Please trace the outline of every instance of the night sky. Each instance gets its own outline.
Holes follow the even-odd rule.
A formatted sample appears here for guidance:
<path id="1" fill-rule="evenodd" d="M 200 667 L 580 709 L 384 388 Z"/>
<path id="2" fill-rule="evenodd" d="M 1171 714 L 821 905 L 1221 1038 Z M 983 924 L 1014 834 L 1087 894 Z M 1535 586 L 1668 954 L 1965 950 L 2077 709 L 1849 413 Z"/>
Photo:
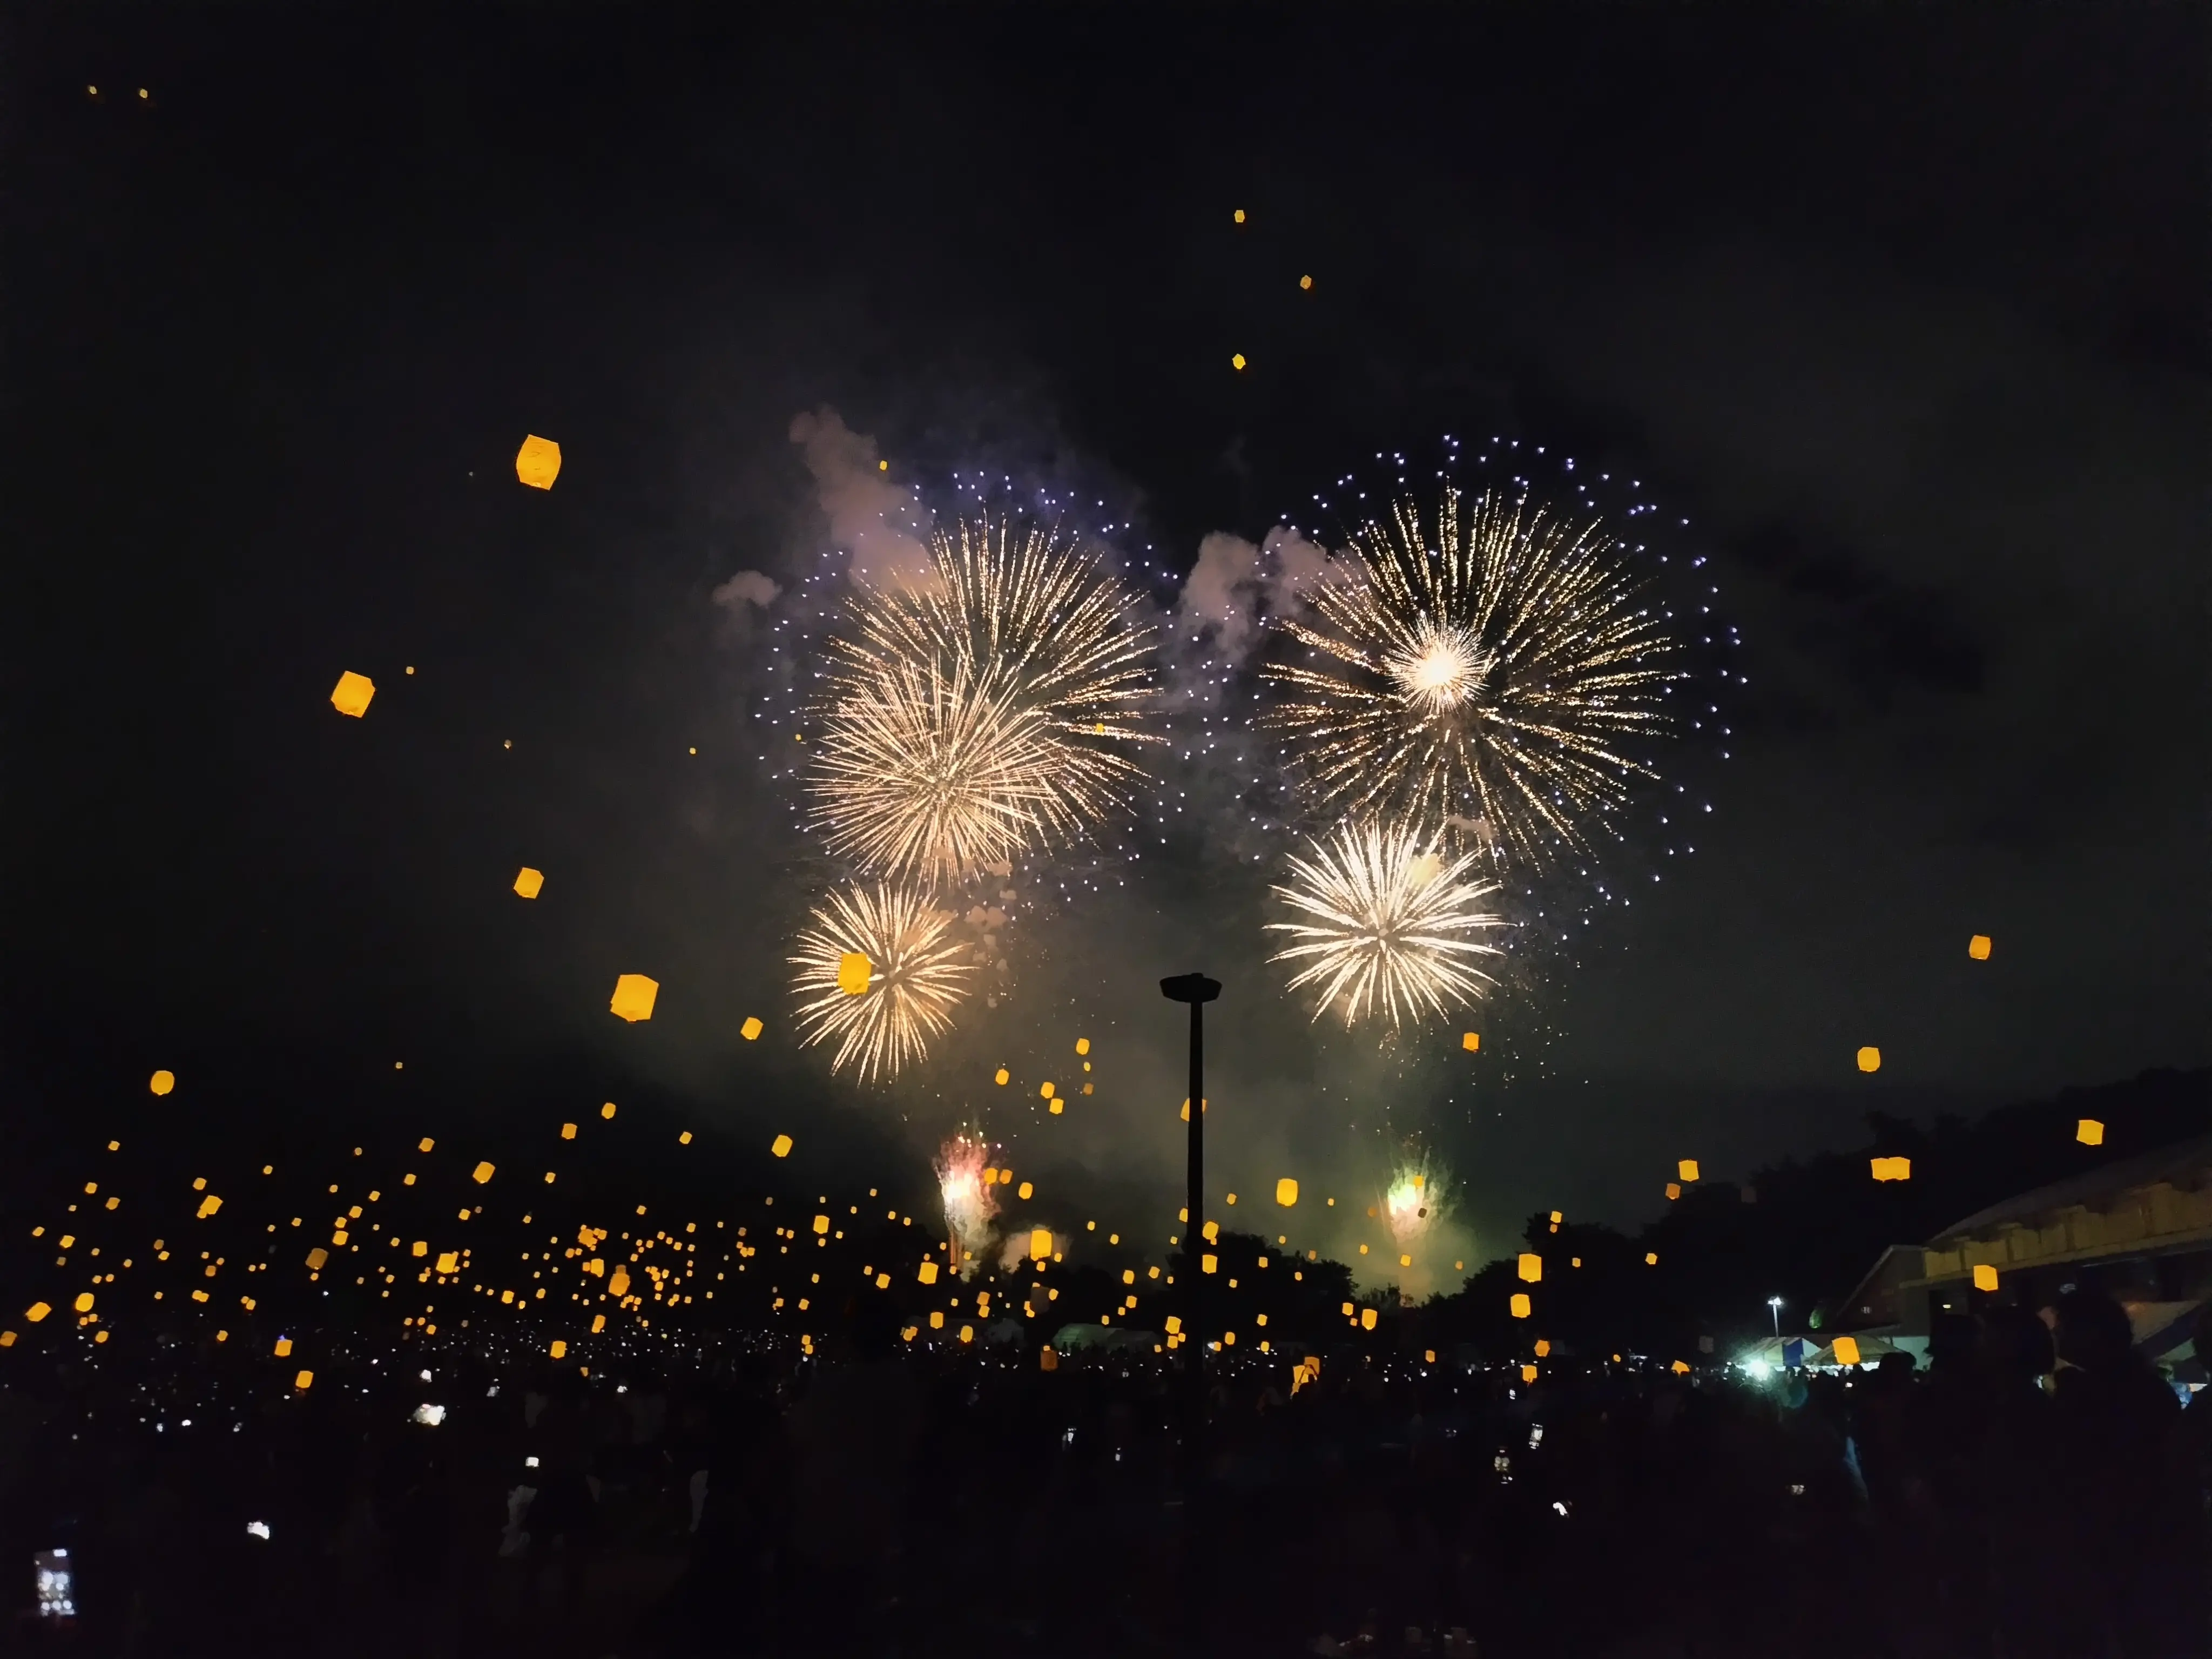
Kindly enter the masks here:
<path id="1" fill-rule="evenodd" d="M 2197 10 L 1502 9 L 1312 12 L 1001 9 L 679 25 L 561 7 L 397 21 L 323 10 L 15 11 L 4 29 L 6 652 L 0 1090 L 44 1124 L 143 1111 L 153 1066 L 179 1075 L 167 1103 L 217 1137 L 290 1112 L 349 1121 L 532 1121 L 620 1092 L 749 1147 L 787 1128 L 866 1173 L 904 1170 L 969 1111 L 1066 1189 L 1172 1206 L 1182 1026 L 1157 978 L 1199 968 L 1227 982 L 1209 1038 L 1221 1180 L 1369 1183 L 1393 1138 L 1425 1130 L 1468 1183 L 1462 1218 L 1492 1253 L 1540 1206 L 1626 1221 L 1650 1212 L 1678 1156 L 1736 1177 L 1764 1158 L 1852 1142 L 1865 1110 L 1959 1111 L 2209 1060 L 2205 877 L 2206 30 Z M 1676 759 L 1712 807 L 1691 854 L 1620 848 L 1639 890 L 1465 1023 L 1498 1034 L 1478 1061 L 1439 1030 L 1389 1049 L 1313 1034 L 1264 958 L 1265 885 L 1191 831 L 1107 900 L 1048 898 L 1049 871 L 1025 877 L 1020 995 L 970 1020 L 927 1074 L 863 1094 L 792 1045 L 784 944 L 815 878 L 757 740 L 767 618 L 712 597 L 741 569 L 793 586 L 830 551 L 793 417 L 830 409 L 940 507 L 957 469 L 1105 502 L 1123 553 L 1186 571 L 1210 532 L 1251 538 L 1376 453 L 1498 435 L 1638 479 L 1706 556 L 1739 651 L 1728 757 L 1685 744 Z M 1094 1041 L 1099 1097 L 1052 1121 L 1030 1102 Z M 563 447 L 550 494 L 517 485 L 514 449 L 532 431 Z M 649 1024 L 605 1012 L 621 971 L 662 981 Z M 359 723 L 327 702 L 342 668 L 380 688 Z M 520 864 L 547 872 L 536 903 L 508 891 Z"/>

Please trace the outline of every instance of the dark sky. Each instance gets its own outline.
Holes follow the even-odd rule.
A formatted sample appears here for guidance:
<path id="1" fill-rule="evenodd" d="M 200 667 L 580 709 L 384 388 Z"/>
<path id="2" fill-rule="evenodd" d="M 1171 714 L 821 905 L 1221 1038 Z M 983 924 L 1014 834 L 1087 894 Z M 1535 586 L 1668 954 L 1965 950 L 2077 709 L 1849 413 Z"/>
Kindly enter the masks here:
<path id="1" fill-rule="evenodd" d="M 2210 1059 L 2205 918 L 2206 27 L 2197 9 L 981 9 L 674 22 L 568 7 L 391 18 L 380 9 L 16 9 L 4 31 L 6 665 L 3 1078 L 49 1114 L 135 1095 L 159 1064 L 212 1127 L 287 1098 L 337 1113 L 537 1112 L 617 1087 L 656 1091 L 744 1140 L 783 1127 L 920 1146 L 973 1106 L 1030 1162 L 1158 1202 L 1168 1182 L 1180 1030 L 1153 981 L 1197 965 L 1229 981 L 1215 1040 L 1223 1179 L 1370 1180 L 1381 1129 L 1426 1127 L 1468 1178 L 1467 1220 L 1492 1245 L 1532 1206 L 1641 1213 L 1680 1155 L 1717 1175 L 1851 1137 L 1864 1110 L 1960 1109 Z M 1097 489 L 1181 567 L 1212 531 L 1248 536 L 1375 451 L 1499 433 L 1632 474 L 1692 524 L 1744 645 L 1734 747 L 1696 854 L 1494 1016 L 1550 1043 L 1513 1075 L 1313 1039 L 1261 958 L 1256 899 L 1194 855 L 1151 873 L 1121 903 L 1034 916 L 1025 995 L 904 1094 L 856 1097 L 789 1045 L 781 956 L 805 875 L 744 728 L 760 642 L 708 598 L 734 571 L 811 568 L 823 532 L 787 427 L 827 405 L 926 488 L 966 465 Z M 972 1085 L 1000 1057 L 1049 1077 L 1075 1033 L 1100 1042 L 1102 1098 L 1052 1124 Z M 656 1019 L 633 1029 L 604 1012 L 618 971 L 663 981 Z M 520 489 L 511 458 L 528 431 L 562 443 L 557 489 Z M 346 721 L 325 701 L 342 667 L 377 680 L 371 716 Z M 507 891 L 520 863 L 548 872 L 535 906 Z"/>

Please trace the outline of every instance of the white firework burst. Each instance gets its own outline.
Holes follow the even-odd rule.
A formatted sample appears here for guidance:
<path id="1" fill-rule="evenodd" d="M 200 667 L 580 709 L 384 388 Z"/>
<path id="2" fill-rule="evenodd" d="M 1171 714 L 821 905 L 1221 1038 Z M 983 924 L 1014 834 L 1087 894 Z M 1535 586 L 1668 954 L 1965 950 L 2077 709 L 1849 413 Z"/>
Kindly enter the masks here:
<path id="1" fill-rule="evenodd" d="M 832 891 L 794 941 L 798 953 L 792 956 L 803 1047 L 836 1038 L 831 1073 L 851 1062 L 863 1082 L 891 1077 L 927 1054 L 928 1040 L 946 1031 L 974 968 L 956 959 L 963 952 L 951 932 L 955 919 L 913 887 L 885 883 Z M 854 996 L 840 987 L 842 959 L 854 954 L 867 957 L 872 969 L 866 990 Z"/>
<path id="2" fill-rule="evenodd" d="M 1507 924 L 1482 903 L 1498 887 L 1473 875 L 1473 853 L 1447 860 L 1431 850 L 1425 837 L 1409 827 L 1369 820 L 1348 822 L 1310 845 L 1310 857 L 1290 857 L 1292 882 L 1273 890 L 1305 920 L 1268 924 L 1268 930 L 1290 934 L 1294 942 L 1270 959 L 1300 965 L 1289 981 L 1290 989 L 1319 988 L 1313 1018 L 1334 1010 L 1348 1029 L 1364 1020 L 1382 1018 L 1394 1030 L 1408 1019 L 1443 1015 L 1482 996 L 1493 981 L 1478 964 L 1500 953 L 1486 936 Z"/>

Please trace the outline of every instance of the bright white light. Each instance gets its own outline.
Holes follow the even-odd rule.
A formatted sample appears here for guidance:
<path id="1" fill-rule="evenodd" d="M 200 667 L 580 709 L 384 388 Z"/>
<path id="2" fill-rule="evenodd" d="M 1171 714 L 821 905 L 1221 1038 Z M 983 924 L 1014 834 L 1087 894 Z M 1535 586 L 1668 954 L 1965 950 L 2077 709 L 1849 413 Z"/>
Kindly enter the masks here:
<path id="1" fill-rule="evenodd" d="M 526 1459 L 526 1467 L 529 1468 L 535 1468 L 539 1467 L 539 1459 L 535 1455 L 527 1455 Z"/>
<path id="2" fill-rule="evenodd" d="M 419 1372 L 419 1379 L 426 1382 L 432 1381 L 432 1373 L 427 1369 Z"/>
<path id="3" fill-rule="evenodd" d="M 439 1404 L 424 1403 L 417 1407 L 412 1414 L 411 1420 L 417 1424 L 430 1426 L 436 1426 L 441 1425 L 447 1414 L 447 1408 Z"/>
<path id="4" fill-rule="evenodd" d="M 246 1523 L 246 1530 L 249 1535 L 265 1540 L 270 1539 L 270 1528 L 266 1522 L 256 1520 Z"/>
<path id="5" fill-rule="evenodd" d="M 1762 1360 L 1753 1359 L 1747 1363 L 1746 1369 L 1753 1378 L 1759 1380 L 1765 1380 L 1770 1376 L 1770 1367 Z"/>

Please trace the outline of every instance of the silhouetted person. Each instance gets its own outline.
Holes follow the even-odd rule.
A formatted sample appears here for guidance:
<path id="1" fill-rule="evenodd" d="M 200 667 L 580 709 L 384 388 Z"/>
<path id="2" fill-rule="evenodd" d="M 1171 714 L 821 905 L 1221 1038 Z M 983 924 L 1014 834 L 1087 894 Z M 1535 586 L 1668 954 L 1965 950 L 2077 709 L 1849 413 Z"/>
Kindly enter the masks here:
<path id="1" fill-rule="evenodd" d="M 2050 1329 L 2034 1313 L 2017 1307 L 1994 1307 L 1984 1317 L 1979 1358 L 1986 1393 L 1977 1482 L 1980 1524 L 1985 1537 L 1990 1624 L 1998 1659 L 2055 1659 L 2068 1652 L 2073 1628 L 2059 1621 L 2058 1585 L 2079 1573 L 2068 1543 L 2073 1530 L 2060 1514 L 2056 1410 L 2045 1386 L 2057 1358 Z"/>
<path id="2" fill-rule="evenodd" d="M 2056 1306 L 2056 1342 L 2062 1365 L 2053 1387 L 2061 1498 L 2074 1529 L 2075 1589 L 2086 1601 L 2087 1635 L 2120 1654 L 2147 1659 L 2189 1651 L 2185 1633 L 2191 1573 L 2202 1564 L 2187 1560 L 2182 1540 L 2190 1534 L 2179 1472 L 2171 1462 L 2171 1440 L 2179 1403 L 2150 1364 L 2135 1352 L 2128 1315 L 2117 1303 L 2097 1292 L 2075 1291 L 2062 1295 Z"/>

